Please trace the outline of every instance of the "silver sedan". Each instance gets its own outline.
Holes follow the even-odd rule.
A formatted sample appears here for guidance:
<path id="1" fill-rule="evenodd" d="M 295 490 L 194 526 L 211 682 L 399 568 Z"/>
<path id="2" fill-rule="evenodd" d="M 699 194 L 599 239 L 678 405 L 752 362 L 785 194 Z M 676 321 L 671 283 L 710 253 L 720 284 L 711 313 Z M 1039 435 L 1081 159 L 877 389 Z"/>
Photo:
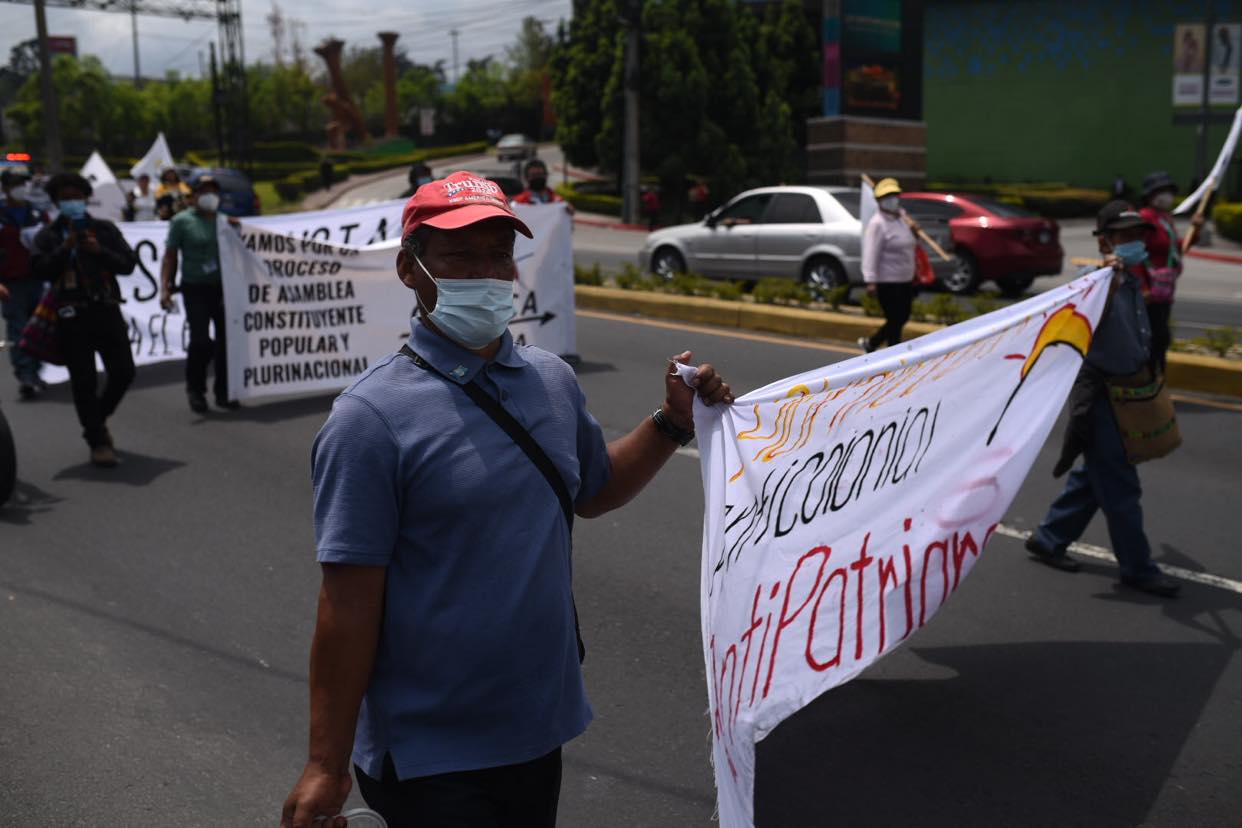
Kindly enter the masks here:
<path id="1" fill-rule="evenodd" d="M 748 281 L 772 277 L 801 280 L 819 289 L 832 288 L 848 284 L 861 284 L 861 224 L 858 217 L 860 193 L 856 187 L 778 186 L 745 191 L 706 217 L 702 222 L 665 228 L 650 233 L 638 256 L 640 267 L 669 279 L 674 273 L 691 272 L 714 278 Z"/>

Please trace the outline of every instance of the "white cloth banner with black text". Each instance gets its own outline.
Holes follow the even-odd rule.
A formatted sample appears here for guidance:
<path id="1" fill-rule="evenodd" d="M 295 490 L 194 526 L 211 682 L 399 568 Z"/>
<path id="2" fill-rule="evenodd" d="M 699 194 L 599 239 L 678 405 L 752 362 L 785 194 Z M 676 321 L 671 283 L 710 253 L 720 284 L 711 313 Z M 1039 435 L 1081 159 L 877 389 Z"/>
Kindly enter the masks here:
<path id="1" fill-rule="evenodd" d="M 755 744 L 788 717 L 826 691 L 849 680 L 927 623 L 971 570 L 1022 483 L 1062 408 L 1105 305 L 1110 271 L 1099 271 L 1032 299 L 891 348 L 781 380 L 737 399 L 733 406 L 695 407 L 706 503 L 701 580 L 702 631 L 721 827 L 752 826 Z"/>
<path id="2" fill-rule="evenodd" d="M 255 264 L 267 270 L 266 260 L 282 273 L 309 274 L 316 269 L 312 262 L 335 261 L 339 263 L 313 275 L 271 276 L 268 284 L 298 285 L 296 299 L 294 289 L 277 290 L 269 295 L 284 309 L 315 310 L 360 304 L 342 297 L 350 290 L 368 297 L 363 314 L 369 325 L 400 311 L 400 324 L 379 325 L 384 334 L 358 331 L 348 325 L 350 354 L 368 364 L 401 346 L 393 337 L 408 333 L 408 319 L 414 304 L 413 294 L 396 277 L 395 264 L 403 200 L 358 207 L 243 219 L 239 232 L 220 222 L 220 251 L 226 296 L 247 303 L 251 286 L 258 283 L 252 271 Z M 515 210 L 535 235 L 533 241 L 518 233 L 514 250 L 520 276 L 515 284 L 516 317 L 510 327 L 516 341 L 566 356 L 576 355 L 576 329 L 574 307 L 571 220 L 563 205 L 516 205 Z M 119 277 L 123 314 L 129 327 L 134 359 L 137 366 L 185 358 L 190 333 L 181 299 L 170 313 L 159 305 L 159 272 L 169 225 L 159 221 L 121 223 L 117 225 L 136 254 L 139 263 L 132 275 Z M 251 344 L 238 335 L 269 337 L 286 330 L 246 332 L 240 323 L 228 333 L 230 354 L 250 351 Z M 302 384 L 273 383 L 263 389 L 234 387 L 241 399 L 270 394 L 296 393 Z M 43 378 L 50 383 L 67 381 L 67 370 L 56 366 L 44 366 Z M 346 386 L 352 377 L 336 376 L 328 383 L 315 383 L 301 390 L 324 390 Z M 264 364 L 275 358 L 269 347 L 281 348 L 270 341 L 261 356 Z M 383 340 L 388 350 L 375 350 Z M 358 351 L 365 338 L 368 350 Z"/>

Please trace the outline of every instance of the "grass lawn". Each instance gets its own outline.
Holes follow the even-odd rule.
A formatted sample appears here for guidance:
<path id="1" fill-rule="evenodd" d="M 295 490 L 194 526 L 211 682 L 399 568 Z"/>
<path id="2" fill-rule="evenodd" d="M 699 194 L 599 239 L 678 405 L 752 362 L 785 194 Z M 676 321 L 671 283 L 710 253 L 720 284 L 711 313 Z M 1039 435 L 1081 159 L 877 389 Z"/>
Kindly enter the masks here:
<path id="1" fill-rule="evenodd" d="M 254 189 L 261 203 L 261 211 L 263 215 L 268 215 L 295 212 L 302 210 L 301 201 L 289 202 L 282 201 L 275 189 L 273 181 L 253 182 Z"/>

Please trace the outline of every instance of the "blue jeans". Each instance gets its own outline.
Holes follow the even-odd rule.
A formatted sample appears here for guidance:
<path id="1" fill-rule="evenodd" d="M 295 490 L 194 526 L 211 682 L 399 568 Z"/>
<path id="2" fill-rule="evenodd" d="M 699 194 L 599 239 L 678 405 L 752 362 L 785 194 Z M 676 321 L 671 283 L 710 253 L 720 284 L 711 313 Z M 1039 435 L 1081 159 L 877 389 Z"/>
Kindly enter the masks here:
<path id="1" fill-rule="evenodd" d="M 1085 452 L 1083 465 L 1070 473 L 1064 491 L 1054 502 L 1034 536 L 1038 543 L 1051 550 L 1062 551 L 1084 532 L 1098 508 L 1104 512 L 1113 549 L 1123 578 L 1140 578 L 1159 573 L 1159 568 L 1151 561 L 1151 549 L 1143 529 L 1140 481 L 1135 467 L 1125 457 L 1121 436 L 1108 400 L 1102 397 L 1094 403 L 1091 413 L 1092 421 L 1091 444 Z"/>
<path id="2" fill-rule="evenodd" d="M 32 279 L 25 279 L 6 283 L 11 295 L 10 299 L 0 303 L 0 307 L 6 326 L 5 338 L 15 345 L 20 341 L 22 331 L 44 295 L 44 284 L 40 281 Z M 10 349 L 10 357 L 18 382 L 24 384 L 33 384 L 38 377 L 42 363 L 17 347 Z"/>

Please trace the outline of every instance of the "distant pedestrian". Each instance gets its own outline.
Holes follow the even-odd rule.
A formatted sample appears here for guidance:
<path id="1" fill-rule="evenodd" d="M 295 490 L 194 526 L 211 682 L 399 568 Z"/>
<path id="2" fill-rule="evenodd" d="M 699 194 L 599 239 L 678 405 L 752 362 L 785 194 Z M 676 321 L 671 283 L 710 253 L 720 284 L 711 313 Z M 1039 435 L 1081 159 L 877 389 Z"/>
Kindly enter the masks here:
<path id="1" fill-rule="evenodd" d="M 334 182 L 334 171 L 331 159 L 326 155 L 321 158 L 319 165 L 319 173 L 321 181 L 321 188 L 325 190 L 330 189 Z"/>
<path id="2" fill-rule="evenodd" d="M 224 410 L 236 410 L 240 404 L 229 394 L 224 302 L 218 245 L 219 182 L 210 175 L 203 175 L 195 182 L 192 207 L 176 215 L 171 221 L 161 268 L 161 304 L 167 311 L 175 307 L 172 295 L 173 282 L 178 270 L 179 254 L 181 278 L 179 288 L 185 303 L 185 310 L 190 332 L 185 371 L 188 404 L 193 413 L 207 413 L 206 382 L 208 366 L 214 361 L 213 391 L 216 405 Z"/>
<path id="3" fill-rule="evenodd" d="M 565 201 L 562 197 L 548 186 L 548 172 L 545 162 L 539 159 L 532 159 L 525 164 L 524 174 L 527 188 L 515 196 L 512 201 L 519 204 L 544 204 L 559 203 Z"/>
<path id="4" fill-rule="evenodd" d="M 643 189 L 642 196 L 642 201 L 643 211 L 646 216 L 649 230 L 655 230 L 658 224 L 662 207 L 658 188 L 650 186 Z"/>
<path id="5" fill-rule="evenodd" d="M 901 342 L 903 328 L 910 316 L 913 301 L 916 270 L 916 237 L 903 218 L 900 203 L 901 187 L 894 178 L 884 178 L 876 184 L 874 190 L 878 210 L 864 229 L 862 243 L 862 271 L 867 293 L 878 300 L 886 321 L 871 337 L 861 337 L 857 344 L 867 352 L 872 352 L 883 345 L 894 346 Z"/>
<path id="6" fill-rule="evenodd" d="M 44 168 L 40 165 L 35 165 L 27 187 L 27 196 L 26 200 L 42 213 L 49 214 L 54 206 L 47 190 L 49 178 Z"/>
<path id="7" fill-rule="evenodd" d="M 182 181 L 176 169 L 169 167 L 161 172 L 160 184 L 156 190 L 156 211 L 159 219 L 167 221 L 186 208 L 191 191 L 189 187 Z"/>
<path id="8" fill-rule="evenodd" d="M 433 180 L 433 174 L 431 168 L 424 162 L 419 161 L 414 163 L 408 172 L 408 187 L 403 197 L 407 198 L 411 196 L 423 185 Z"/>
<path id="9" fill-rule="evenodd" d="M 1121 173 L 1117 173 L 1112 184 L 1112 199 L 1125 199 L 1129 188 L 1125 179 Z"/>
<path id="10" fill-rule="evenodd" d="M 111 468 L 119 462 L 107 423 L 135 376 L 128 326 L 120 310 L 121 295 L 116 276 L 132 274 L 138 260 L 114 223 L 88 215 L 86 206 L 92 191 L 90 183 L 80 175 L 60 172 L 49 180 L 46 190 L 60 213 L 56 220 L 39 232 L 34 241 L 31 264 L 35 278 L 50 283 L 59 303 L 58 338 L 70 379 L 74 404 L 94 465 Z M 108 378 L 101 393 L 97 386 L 96 353 L 102 362 Z"/>
<path id="11" fill-rule="evenodd" d="M 709 188 L 705 181 L 699 180 L 689 189 L 688 198 L 691 207 L 692 215 L 696 221 L 701 220 L 706 216 L 708 210 Z"/>
<path id="12" fill-rule="evenodd" d="M 1152 331 L 1152 360 L 1159 373 L 1164 373 L 1172 337 L 1170 321 L 1176 285 L 1184 267 L 1181 246 L 1182 242 L 1177 233 L 1172 212 L 1177 185 L 1167 172 L 1153 172 L 1144 179 L 1143 186 L 1141 215 L 1150 226 L 1145 238 L 1147 262 L 1141 273 L 1143 290 Z M 1205 218 L 1200 214 L 1192 218 L 1191 244 L 1195 243 Z"/>
<path id="13" fill-rule="evenodd" d="M 47 224 L 48 216 L 28 202 L 25 177 L 13 171 L 5 171 L 0 176 L 0 183 L 5 199 L 0 211 L 0 283 L 8 288 L 8 297 L 0 301 L 0 312 L 5 320 L 6 338 L 14 344 L 20 341 L 22 331 L 44 295 L 45 283 L 33 274 L 28 246 L 32 228 Z M 41 364 L 38 359 L 19 348 L 10 349 L 10 358 L 22 399 L 31 400 L 46 386 L 40 375 Z"/>
<path id="14" fill-rule="evenodd" d="M 1177 594 L 1180 585 L 1165 576 L 1151 558 L 1150 545 L 1144 531 L 1140 481 L 1136 468 L 1126 456 L 1122 434 L 1110 403 L 1110 386 L 1131 387 L 1136 383 L 1151 382 L 1150 361 L 1151 330 L 1142 294 L 1140 270 L 1146 257 L 1143 238 L 1152 229 L 1138 212 L 1126 202 L 1112 201 L 1099 212 L 1095 234 L 1106 263 L 1116 270 L 1110 285 L 1109 298 L 1069 397 L 1070 418 L 1061 455 L 1053 472 L 1057 477 L 1069 470 L 1081 453 L 1084 464 L 1070 473 L 1065 488 L 1025 546 L 1035 559 L 1065 572 L 1076 572 L 1080 565 L 1066 554 L 1067 547 L 1081 536 L 1098 509 L 1104 513 L 1123 585 L 1165 598 Z"/>
<path id="15" fill-rule="evenodd" d="M 150 184 L 150 175 L 146 173 L 141 173 L 136 180 L 135 187 L 127 193 L 127 221 L 153 221 L 157 219 L 156 208 L 156 195 Z"/>
<path id="16" fill-rule="evenodd" d="M 515 343 L 512 333 L 515 234 L 532 235 L 494 183 L 465 172 L 422 186 L 404 208 L 397 274 L 422 309 L 404 349 L 379 361 L 338 398 L 313 448 L 315 534 L 322 579 L 310 661 L 309 758 L 281 813 L 282 828 L 343 825 L 338 816 L 351 787 L 350 764 L 363 799 L 393 826 L 429 828 L 554 828 L 562 776 L 562 745 L 583 733 L 592 717 L 585 690 L 570 575 L 573 520 L 604 515 L 632 499 L 693 435 L 692 403 L 731 404 L 730 389 L 709 364 L 699 366 L 691 389 L 668 364 L 662 368 L 665 398 L 658 410 L 610 445 L 589 410 L 572 370 L 555 354 Z"/>

